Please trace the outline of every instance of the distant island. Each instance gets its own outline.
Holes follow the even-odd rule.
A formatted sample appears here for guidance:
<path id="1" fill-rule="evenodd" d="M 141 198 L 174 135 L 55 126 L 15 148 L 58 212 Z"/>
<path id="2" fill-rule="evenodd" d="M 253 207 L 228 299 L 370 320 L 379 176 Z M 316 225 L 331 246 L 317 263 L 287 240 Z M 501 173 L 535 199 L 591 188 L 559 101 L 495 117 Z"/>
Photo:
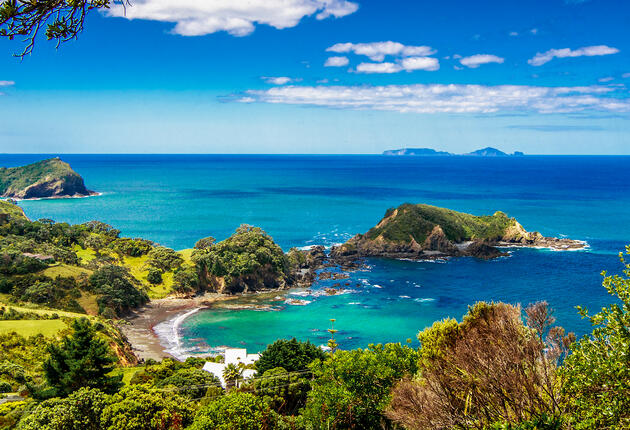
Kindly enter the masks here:
<path id="1" fill-rule="evenodd" d="M 429 148 L 404 148 L 384 151 L 381 155 L 394 156 L 454 156 L 458 155 L 467 156 L 497 157 L 510 156 L 523 156 L 525 153 L 516 150 L 512 155 L 491 147 L 487 147 L 472 152 L 461 154 L 456 154 L 443 151 L 439 151 Z"/>
<path id="2" fill-rule="evenodd" d="M 499 247 L 525 247 L 548 248 L 559 250 L 581 249 L 586 246 L 584 242 L 572 240 L 545 237 L 537 232 L 528 232 L 514 219 L 501 212 L 497 212 L 490 216 L 478 216 L 423 204 L 406 204 L 389 209 L 382 220 L 374 227 L 364 234 L 358 234 L 342 245 L 335 248 L 330 252 L 333 258 L 349 258 L 376 257 L 420 259 L 428 259 L 455 256 L 470 256 L 486 259 L 494 258 L 506 255 Z"/>
<path id="3" fill-rule="evenodd" d="M 81 176 L 72 169 L 69 164 L 56 157 L 24 166 L 7 168 L 0 168 L 0 196 L 5 198 L 26 199 L 75 197 L 84 197 L 98 194 L 87 189 Z"/>

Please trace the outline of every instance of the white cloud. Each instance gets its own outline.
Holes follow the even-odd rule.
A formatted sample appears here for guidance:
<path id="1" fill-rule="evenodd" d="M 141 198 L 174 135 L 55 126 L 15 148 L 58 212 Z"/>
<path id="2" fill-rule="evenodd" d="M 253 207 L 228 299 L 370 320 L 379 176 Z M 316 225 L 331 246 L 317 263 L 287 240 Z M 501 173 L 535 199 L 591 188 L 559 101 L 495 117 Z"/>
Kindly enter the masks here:
<path id="1" fill-rule="evenodd" d="M 437 51 L 428 46 L 407 46 L 397 42 L 389 41 L 384 42 L 362 43 L 338 43 L 326 49 L 327 52 L 346 53 L 353 53 L 357 55 L 361 55 L 366 56 L 373 61 L 379 62 L 384 61 L 385 56 L 401 56 L 405 57 L 414 56 L 426 56 L 435 54 Z"/>
<path id="2" fill-rule="evenodd" d="M 132 19 L 142 19 L 175 23 L 173 33 L 186 36 L 198 36 L 223 31 L 235 36 L 244 36 L 253 32 L 256 24 L 265 24 L 278 29 L 290 28 L 296 26 L 302 18 L 316 14 L 316 18 L 321 20 L 330 17 L 338 18 L 354 13 L 358 8 L 358 4 L 347 0 L 135 0 L 124 8 L 121 4 L 113 4 L 106 14 L 110 16 Z"/>
<path id="3" fill-rule="evenodd" d="M 428 57 L 408 57 L 399 60 L 395 63 L 391 62 L 373 63 L 360 63 L 356 68 L 356 73 L 397 73 L 403 71 L 407 71 L 409 72 L 418 70 L 433 71 L 439 70 L 440 66 L 438 58 Z"/>
<path id="4" fill-rule="evenodd" d="M 395 63 L 387 62 L 382 63 L 360 63 L 356 68 L 357 73 L 395 73 L 399 72 L 403 70 L 401 66 Z"/>
<path id="5" fill-rule="evenodd" d="M 6 80 L 0 80 L 0 86 L 11 86 L 15 85 L 15 83 L 14 81 Z"/>
<path id="6" fill-rule="evenodd" d="M 622 76 L 622 78 L 627 79 L 625 78 L 630 78 L 630 73 L 624 73 Z"/>
<path id="7" fill-rule="evenodd" d="M 591 46 L 579 48 L 575 50 L 572 50 L 568 48 L 560 49 L 552 49 L 542 53 L 537 53 L 532 59 L 528 60 L 528 63 L 533 66 L 540 66 L 547 63 L 555 58 L 581 57 L 582 56 L 599 56 L 615 54 L 620 51 L 616 48 L 603 45 L 599 45 L 597 46 Z"/>
<path id="8" fill-rule="evenodd" d="M 605 83 L 610 82 L 614 80 L 614 77 L 605 77 L 598 79 L 598 82 L 603 83 Z"/>
<path id="9" fill-rule="evenodd" d="M 509 36 L 515 37 L 519 35 L 519 33 L 514 31 L 513 31 L 509 33 Z"/>
<path id="10" fill-rule="evenodd" d="M 463 65 L 470 68 L 476 68 L 484 64 L 493 63 L 497 63 L 502 64 L 504 61 L 504 59 L 495 55 L 485 54 L 479 54 L 466 57 L 462 58 L 459 62 Z"/>
<path id="11" fill-rule="evenodd" d="M 257 101 L 267 103 L 315 106 L 338 108 L 424 113 L 472 113 L 519 112 L 557 113 L 573 113 L 599 111 L 608 112 L 630 112 L 630 99 L 613 97 L 612 91 L 617 91 L 607 86 L 570 87 L 553 87 L 506 85 L 496 86 L 446 84 L 417 84 L 411 85 L 367 86 L 294 86 L 276 87 L 266 90 L 248 90 L 237 100 L 245 102 Z"/>
<path id="12" fill-rule="evenodd" d="M 262 79 L 269 84 L 278 85 L 285 85 L 292 82 L 296 82 L 298 80 L 288 77 L 268 77 L 264 76 L 260 78 Z"/>
<path id="13" fill-rule="evenodd" d="M 403 69 L 407 71 L 420 70 L 430 71 L 434 71 L 439 70 L 440 66 L 437 58 L 429 57 L 410 57 L 402 59 L 400 63 Z"/>
<path id="14" fill-rule="evenodd" d="M 343 67 L 348 65 L 350 60 L 346 57 L 342 56 L 335 56 L 333 57 L 329 57 L 326 61 L 324 65 L 326 67 Z"/>
<path id="15" fill-rule="evenodd" d="M 530 31 L 531 34 L 533 35 L 537 35 L 539 31 L 537 28 L 532 28 Z"/>

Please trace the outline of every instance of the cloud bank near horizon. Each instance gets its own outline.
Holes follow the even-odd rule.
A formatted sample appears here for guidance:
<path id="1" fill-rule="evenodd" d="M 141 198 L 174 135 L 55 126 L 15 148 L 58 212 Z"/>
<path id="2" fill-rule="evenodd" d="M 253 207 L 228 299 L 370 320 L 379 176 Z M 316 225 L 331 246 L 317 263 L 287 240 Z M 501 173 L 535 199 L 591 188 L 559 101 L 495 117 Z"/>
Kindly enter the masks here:
<path id="1" fill-rule="evenodd" d="M 264 103 L 310 106 L 344 109 L 359 109 L 408 113 L 434 114 L 439 113 L 470 114 L 483 114 L 520 112 L 525 113 L 556 114 L 591 112 L 625 113 L 630 112 L 630 101 L 627 94 L 622 97 L 617 96 L 618 89 L 607 86 L 551 87 L 516 85 L 500 85 L 494 86 L 451 84 L 413 84 L 409 85 L 363 86 L 293 86 L 278 87 L 265 90 L 249 90 L 237 97 L 236 101 L 247 103 L 259 102 Z"/>

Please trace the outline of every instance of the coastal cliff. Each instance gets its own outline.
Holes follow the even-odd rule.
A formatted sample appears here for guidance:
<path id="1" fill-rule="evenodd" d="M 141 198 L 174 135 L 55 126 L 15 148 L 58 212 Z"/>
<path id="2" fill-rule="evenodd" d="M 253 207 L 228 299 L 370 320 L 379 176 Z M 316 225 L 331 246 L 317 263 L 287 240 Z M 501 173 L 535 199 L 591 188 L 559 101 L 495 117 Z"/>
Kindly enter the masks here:
<path id="1" fill-rule="evenodd" d="M 75 197 L 83 197 L 97 194 L 86 188 L 82 177 L 71 168 L 69 164 L 58 158 L 52 158 L 24 166 L 8 168 L 0 168 L 0 196 L 19 199 Z"/>
<path id="2" fill-rule="evenodd" d="M 499 211 L 490 216 L 478 216 L 423 204 L 406 204 L 389 209 L 382 220 L 374 227 L 364 234 L 359 234 L 331 251 L 331 257 L 338 259 L 342 258 L 379 257 L 421 259 L 439 258 L 449 256 L 471 256 L 488 259 L 506 255 L 498 247 L 539 247 L 560 250 L 579 249 L 585 246 L 583 242 L 571 240 L 545 237 L 537 232 L 528 232 L 514 219 Z"/>

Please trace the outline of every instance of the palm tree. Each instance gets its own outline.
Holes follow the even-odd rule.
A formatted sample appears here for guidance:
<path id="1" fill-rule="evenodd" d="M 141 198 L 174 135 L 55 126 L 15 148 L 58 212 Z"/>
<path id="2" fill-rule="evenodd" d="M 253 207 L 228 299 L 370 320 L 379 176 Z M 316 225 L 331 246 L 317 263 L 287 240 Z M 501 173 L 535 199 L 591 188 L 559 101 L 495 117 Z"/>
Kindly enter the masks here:
<path id="1" fill-rule="evenodd" d="M 223 378 L 226 383 L 226 388 L 230 388 L 238 385 L 238 379 L 242 379 L 242 375 L 243 371 L 241 367 L 231 363 L 224 368 L 223 373 Z"/>

